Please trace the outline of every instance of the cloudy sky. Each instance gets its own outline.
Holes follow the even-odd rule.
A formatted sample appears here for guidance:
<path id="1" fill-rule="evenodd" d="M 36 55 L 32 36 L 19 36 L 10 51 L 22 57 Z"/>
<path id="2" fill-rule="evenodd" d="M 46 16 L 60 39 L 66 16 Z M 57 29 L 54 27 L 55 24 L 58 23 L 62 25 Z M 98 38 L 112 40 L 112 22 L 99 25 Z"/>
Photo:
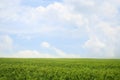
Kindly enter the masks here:
<path id="1" fill-rule="evenodd" d="M 24 57 L 30 58 L 28 57 L 35 58 L 88 58 L 120 58 L 120 0 L 0 0 L 0 57 L 21 57 L 26 58 Z"/>

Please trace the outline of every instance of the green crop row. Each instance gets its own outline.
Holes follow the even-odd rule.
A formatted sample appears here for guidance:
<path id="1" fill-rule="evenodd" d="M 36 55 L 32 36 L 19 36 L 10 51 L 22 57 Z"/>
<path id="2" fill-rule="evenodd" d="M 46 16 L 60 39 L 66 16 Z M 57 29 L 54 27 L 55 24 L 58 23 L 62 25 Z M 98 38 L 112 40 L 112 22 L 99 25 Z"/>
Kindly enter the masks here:
<path id="1" fill-rule="evenodd" d="M 0 80 L 120 80 L 120 59 L 28 59 L 22 58 L 24 59 L 10 58 L 0 58 Z"/>

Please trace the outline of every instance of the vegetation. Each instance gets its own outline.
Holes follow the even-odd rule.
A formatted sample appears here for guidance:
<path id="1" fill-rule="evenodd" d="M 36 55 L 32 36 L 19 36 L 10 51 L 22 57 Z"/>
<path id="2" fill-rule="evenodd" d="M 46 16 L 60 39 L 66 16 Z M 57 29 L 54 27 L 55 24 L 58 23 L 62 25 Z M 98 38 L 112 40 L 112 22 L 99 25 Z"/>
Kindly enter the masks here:
<path id="1" fill-rule="evenodd" d="M 0 58 L 0 80 L 120 80 L 120 59 L 43 59 L 29 59 L 21 58 L 23 59 L 9 58 Z"/>

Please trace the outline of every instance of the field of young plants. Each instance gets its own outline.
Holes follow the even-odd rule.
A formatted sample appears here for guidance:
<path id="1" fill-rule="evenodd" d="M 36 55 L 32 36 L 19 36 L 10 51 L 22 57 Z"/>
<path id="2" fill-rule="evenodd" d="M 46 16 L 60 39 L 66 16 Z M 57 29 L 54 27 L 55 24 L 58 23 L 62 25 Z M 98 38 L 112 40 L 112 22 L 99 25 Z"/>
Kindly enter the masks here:
<path id="1" fill-rule="evenodd" d="M 120 59 L 43 59 L 32 59 L 18 58 L 20 59 L 12 58 L 0 58 L 0 80 L 120 80 Z"/>

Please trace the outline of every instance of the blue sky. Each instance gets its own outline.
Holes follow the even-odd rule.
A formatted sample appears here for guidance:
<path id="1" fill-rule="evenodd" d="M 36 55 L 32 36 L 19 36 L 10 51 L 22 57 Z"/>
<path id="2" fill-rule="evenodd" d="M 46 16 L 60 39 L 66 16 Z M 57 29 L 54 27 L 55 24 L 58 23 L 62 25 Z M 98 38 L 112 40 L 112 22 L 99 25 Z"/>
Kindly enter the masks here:
<path id="1" fill-rule="evenodd" d="M 0 3 L 0 57 L 13 57 L 22 58 L 20 57 L 27 58 L 120 58 L 120 34 L 120 0 L 1 0 Z"/>

